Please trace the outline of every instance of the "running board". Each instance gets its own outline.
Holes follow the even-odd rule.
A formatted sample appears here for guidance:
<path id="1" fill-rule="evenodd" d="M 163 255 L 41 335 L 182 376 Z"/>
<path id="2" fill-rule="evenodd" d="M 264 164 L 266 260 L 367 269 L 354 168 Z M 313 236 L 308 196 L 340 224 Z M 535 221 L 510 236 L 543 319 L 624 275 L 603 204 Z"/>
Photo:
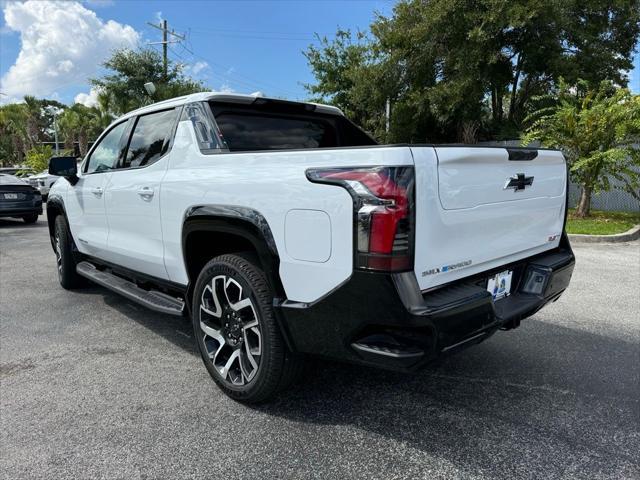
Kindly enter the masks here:
<path id="1" fill-rule="evenodd" d="M 178 316 L 182 316 L 184 309 L 184 302 L 171 296 L 157 291 L 149 290 L 145 290 L 139 287 L 134 283 L 108 272 L 99 270 L 92 264 L 86 261 L 83 261 L 77 264 L 76 270 L 78 274 L 135 302 L 150 309 L 161 313 Z"/>

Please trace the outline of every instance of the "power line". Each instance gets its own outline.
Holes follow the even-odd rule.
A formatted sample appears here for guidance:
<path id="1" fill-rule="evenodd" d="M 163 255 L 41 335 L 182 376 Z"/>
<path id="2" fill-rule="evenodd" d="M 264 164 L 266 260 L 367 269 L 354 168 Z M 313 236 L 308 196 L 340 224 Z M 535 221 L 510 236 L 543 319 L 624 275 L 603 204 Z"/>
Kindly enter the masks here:
<path id="1" fill-rule="evenodd" d="M 231 38 L 246 39 L 269 40 L 299 41 L 313 41 L 317 38 L 306 36 L 268 35 L 264 35 L 238 32 L 238 33 L 218 31 L 205 31 L 194 28 L 193 33 L 203 33 L 210 36 Z"/>
<path id="2" fill-rule="evenodd" d="M 193 28 L 189 28 L 188 31 L 205 32 L 217 32 L 233 34 L 244 34 L 266 36 L 270 35 L 283 36 L 289 36 L 309 38 L 315 38 L 316 35 L 335 35 L 336 31 L 329 32 L 307 31 L 289 31 L 263 30 L 228 28 L 206 27 L 197 27 Z M 180 27 L 184 30 L 187 28 Z"/>
<path id="3" fill-rule="evenodd" d="M 288 97 L 296 97 L 296 95 L 279 87 L 264 81 L 259 81 L 237 72 L 232 73 L 224 73 L 216 74 L 215 71 L 211 74 L 218 77 L 224 81 L 230 81 L 234 83 L 240 84 L 250 88 L 264 89 L 264 88 L 275 91 L 279 94 L 283 94 Z M 190 49 L 183 44 L 180 45 L 184 50 L 190 54 L 192 61 L 196 59 L 196 58 L 206 62 L 207 64 L 217 68 L 222 72 L 229 72 L 231 68 L 218 63 L 195 52 L 191 41 L 187 39 Z"/>
<path id="4" fill-rule="evenodd" d="M 221 73 L 211 72 L 212 76 L 218 77 L 221 81 L 239 84 L 251 89 L 267 89 L 291 98 L 296 97 L 296 95 L 279 87 L 263 81 L 258 81 L 240 73 L 235 72 L 232 74 L 223 72 L 229 72 L 232 68 L 220 64 L 195 52 L 192 43 L 186 34 L 177 34 L 173 29 L 169 30 L 167 20 L 164 20 L 158 25 L 148 22 L 147 24 L 163 32 L 163 36 L 162 41 L 154 42 L 149 42 L 148 45 L 162 45 L 163 49 L 163 72 L 166 79 L 168 72 L 168 50 L 185 62 L 189 61 L 174 49 L 168 45 L 175 44 L 188 53 L 193 61 L 197 58 L 205 62 L 212 67 L 220 69 Z M 169 34 L 178 40 L 169 40 Z M 184 44 L 188 42 L 189 48 Z M 189 36 L 191 33 L 191 29 L 189 29 Z"/>

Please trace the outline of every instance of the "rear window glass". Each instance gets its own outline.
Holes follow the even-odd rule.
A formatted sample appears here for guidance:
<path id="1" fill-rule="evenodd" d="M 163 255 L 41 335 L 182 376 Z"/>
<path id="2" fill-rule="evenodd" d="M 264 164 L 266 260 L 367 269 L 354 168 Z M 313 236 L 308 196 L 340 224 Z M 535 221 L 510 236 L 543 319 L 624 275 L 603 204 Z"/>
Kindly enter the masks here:
<path id="1" fill-rule="evenodd" d="M 224 106 L 213 104 L 212 109 L 222 139 L 230 151 L 251 151 L 297 149 L 329 148 L 343 146 L 372 145 L 376 143 L 362 131 L 341 116 L 309 113 L 283 112 L 285 107 L 290 110 L 297 107 L 276 105 L 272 107 L 268 105 L 252 106 Z"/>
<path id="2" fill-rule="evenodd" d="M 244 114 L 238 113 L 223 113 L 216 118 L 222 136 L 230 150 L 243 150 L 300 149 L 330 147 L 336 145 L 336 135 L 335 128 L 326 122 L 319 120 L 285 118 L 277 116 Z"/>

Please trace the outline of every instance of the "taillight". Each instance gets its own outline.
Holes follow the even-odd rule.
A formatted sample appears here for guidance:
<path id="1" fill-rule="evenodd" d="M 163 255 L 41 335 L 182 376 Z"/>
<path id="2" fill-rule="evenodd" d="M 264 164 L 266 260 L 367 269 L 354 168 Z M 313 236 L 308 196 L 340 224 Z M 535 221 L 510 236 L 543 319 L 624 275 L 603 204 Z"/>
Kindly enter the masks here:
<path id="1" fill-rule="evenodd" d="M 414 167 L 399 167 L 333 168 L 307 170 L 307 178 L 314 182 L 340 185 L 347 189 L 354 200 L 356 245 L 355 266 L 360 269 L 390 272 L 408 271 L 413 269 L 414 193 Z"/>

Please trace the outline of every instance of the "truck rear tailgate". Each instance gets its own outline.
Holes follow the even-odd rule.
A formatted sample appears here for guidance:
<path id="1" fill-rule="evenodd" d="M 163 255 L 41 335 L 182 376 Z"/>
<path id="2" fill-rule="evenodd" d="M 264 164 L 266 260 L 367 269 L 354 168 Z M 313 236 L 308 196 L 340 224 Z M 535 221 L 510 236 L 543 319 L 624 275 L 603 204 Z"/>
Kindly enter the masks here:
<path id="1" fill-rule="evenodd" d="M 424 290 L 504 265 L 558 246 L 563 228 L 567 175 L 565 161 L 561 153 L 556 151 L 540 150 L 531 155 L 518 149 L 511 157 L 506 148 L 492 147 L 437 147 L 417 146 L 411 148 L 416 168 L 416 216 L 415 271 L 420 288 Z"/>

